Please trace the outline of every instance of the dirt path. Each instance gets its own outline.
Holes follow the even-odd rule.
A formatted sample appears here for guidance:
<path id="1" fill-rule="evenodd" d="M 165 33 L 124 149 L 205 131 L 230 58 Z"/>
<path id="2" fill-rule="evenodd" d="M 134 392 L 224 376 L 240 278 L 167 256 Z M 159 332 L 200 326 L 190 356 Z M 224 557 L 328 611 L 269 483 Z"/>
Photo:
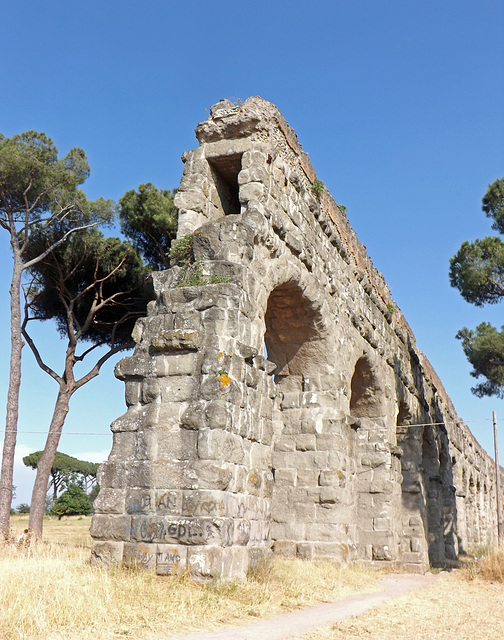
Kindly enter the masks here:
<path id="1" fill-rule="evenodd" d="M 384 590 L 377 593 L 364 593 L 353 595 L 331 603 L 326 603 L 291 613 L 278 614 L 267 620 L 261 620 L 244 627 L 237 627 L 207 632 L 200 632 L 176 636 L 171 640 L 256 640 L 261 638 L 269 640 L 284 640 L 315 629 L 319 627 L 340 621 L 350 617 L 359 615 L 391 598 L 397 597 L 422 588 L 432 584 L 439 577 L 430 573 L 424 575 L 402 574 L 391 574 L 380 580 Z"/>

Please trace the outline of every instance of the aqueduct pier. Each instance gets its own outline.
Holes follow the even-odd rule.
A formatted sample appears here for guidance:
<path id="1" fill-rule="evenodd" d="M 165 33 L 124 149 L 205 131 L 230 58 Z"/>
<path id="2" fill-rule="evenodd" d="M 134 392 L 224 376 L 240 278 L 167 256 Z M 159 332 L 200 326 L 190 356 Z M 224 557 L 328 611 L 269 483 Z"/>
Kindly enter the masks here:
<path id="1" fill-rule="evenodd" d="M 250 566 L 269 551 L 307 558 L 359 559 L 396 564 L 417 572 L 455 560 L 461 550 L 495 542 L 497 536 L 495 466 L 458 415 L 429 362 L 416 346 L 415 339 L 383 279 L 360 244 L 345 215 L 321 186 L 295 135 L 275 106 L 259 98 L 250 98 L 239 106 L 223 100 L 211 108 L 210 117 L 195 129 L 200 147 L 183 155 L 184 173 L 175 201 L 179 211 L 178 239 L 191 235 L 192 264 L 153 274 L 156 297 L 134 330 L 136 350 L 117 365 L 116 376 L 125 382 L 127 412 L 112 423 L 113 449 L 99 472 L 100 490 L 92 523 L 93 563 L 136 562 L 166 575 L 188 569 L 194 577 L 243 577 Z"/>

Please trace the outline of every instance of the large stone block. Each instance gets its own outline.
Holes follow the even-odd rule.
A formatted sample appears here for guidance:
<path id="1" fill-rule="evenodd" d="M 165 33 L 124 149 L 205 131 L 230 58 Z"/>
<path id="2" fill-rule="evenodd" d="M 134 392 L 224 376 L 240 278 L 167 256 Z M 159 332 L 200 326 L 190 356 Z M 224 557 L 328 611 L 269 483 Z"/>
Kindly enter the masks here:
<path id="1" fill-rule="evenodd" d="M 156 422 L 152 421 L 151 423 L 160 428 L 158 430 L 172 430 L 177 431 L 180 426 L 184 427 L 183 420 L 184 413 L 188 407 L 190 403 L 182 402 L 162 402 L 157 405 Z"/>
<path id="2" fill-rule="evenodd" d="M 207 407 L 207 403 L 201 400 L 195 400 L 197 401 L 190 402 L 184 410 L 180 419 L 180 426 L 187 429 L 193 429 L 197 430 L 205 427 L 208 425 L 207 412 L 206 414 Z"/>
<path id="3" fill-rule="evenodd" d="M 135 543 L 126 543 L 124 547 L 124 561 L 126 565 L 151 570 L 156 569 L 157 544 Z"/>
<path id="4" fill-rule="evenodd" d="M 197 444 L 197 449 L 199 458 L 207 460 L 219 460 L 236 463 L 241 463 L 244 458 L 244 454 L 242 438 L 239 436 L 225 431 L 212 429 L 199 430 Z"/>
<path id="5" fill-rule="evenodd" d="M 187 545 L 215 544 L 226 546 L 233 543 L 233 520 L 224 518 L 189 517 L 188 518 L 156 515 L 152 516 L 141 515 L 135 516 L 131 516 L 130 532 L 132 540 L 153 543 L 182 544 Z"/>
<path id="6" fill-rule="evenodd" d="M 194 460 L 198 457 L 197 440 L 198 437 L 196 432 L 185 429 L 180 429 L 177 431 L 163 431 L 156 434 L 156 456 L 157 460 Z"/>
<path id="7" fill-rule="evenodd" d="M 110 514 L 124 513 L 126 506 L 126 489 L 119 489 L 107 488 L 103 487 L 100 491 L 94 502 L 93 506 L 95 513 Z"/>
<path id="8" fill-rule="evenodd" d="M 271 447 L 261 443 L 257 442 L 252 442 L 250 449 L 249 463 L 252 467 L 264 470 L 265 471 L 271 469 L 272 463 L 272 454 Z"/>
<path id="9" fill-rule="evenodd" d="M 91 536 L 96 540 L 113 541 L 129 541 L 130 537 L 131 529 L 130 523 L 132 518 L 127 514 L 118 515 L 102 514 L 95 514 L 93 517 L 90 532 Z"/>
<path id="10" fill-rule="evenodd" d="M 128 464 L 126 471 L 126 486 L 133 488 L 151 488 L 152 484 L 151 470 L 149 462 L 146 460 L 138 460 Z"/>
<path id="11" fill-rule="evenodd" d="M 203 489 L 222 490 L 227 489 L 233 477 L 233 465 L 218 464 L 212 461 L 200 460 L 196 462 L 182 461 L 177 462 L 169 461 L 154 461 L 151 465 L 150 474 L 151 484 L 154 488 L 163 489 Z"/>
<path id="12" fill-rule="evenodd" d="M 113 461 L 109 461 L 102 464 L 99 468 L 97 476 L 98 482 L 101 487 L 109 489 L 125 489 L 127 485 L 125 474 L 125 468 L 124 464 Z"/>
<path id="13" fill-rule="evenodd" d="M 192 329 L 187 329 L 163 330 L 151 338 L 151 346 L 154 351 L 159 353 L 188 350 L 193 351 L 198 350 L 200 343 L 200 336 L 198 332 Z"/>
<path id="14" fill-rule="evenodd" d="M 251 200 L 257 200 L 260 202 L 264 199 L 265 191 L 265 187 L 262 183 L 258 182 L 250 182 L 241 186 L 239 195 L 241 204 L 244 204 Z"/>
<path id="15" fill-rule="evenodd" d="M 301 451 L 312 451 L 316 450 L 317 446 L 316 447 L 317 441 L 315 434 L 300 434 L 295 437 L 295 446 L 296 450 Z"/>
<path id="16" fill-rule="evenodd" d="M 158 382 L 162 402 L 176 402 L 191 401 L 195 396 L 198 389 L 198 380 L 192 376 L 174 375 L 168 378 L 164 378 Z"/>
<path id="17" fill-rule="evenodd" d="M 91 566 L 101 566 L 110 567 L 122 563 L 123 559 L 124 542 L 114 542 L 110 541 L 104 542 L 94 542 L 91 549 Z"/>
<path id="18" fill-rule="evenodd" d="M 275 487 L 280 487 L 281 485 L 294 486 L 297 480 L 297 471 L 294 469 L 281 469 L 276 468 L 274 473 Z"/>
<path id="19" fill-rule="evenodd" d="M 168 376 L 190 375 L 196 373 L 197 360 L 195 353 L 175 353 L 177 352 L 153 358 L 153 364 L 154 374 L 159 377 Z"/>
<path id="20" fill-rule="evenodd" d="M 230 425 L 230 418 L 231 420 L 230 410 L 226 399 L 220 397 L 221 382 L 215 379 L 214 388 L 218 390 L 218 393 L 214 395 L 213 392 L 210 396 L 210 400 L 205 406 L 206 423 L 210 429 L 227 429 Z"/>
<path id="21" fill-rule="evenodd" d="M 180 545 L 171 545 L 157 544 L 156 568 L 156 572 L 161 575 L 179 575 L 185 573 L 187 566 L 187 547 Z"/>
<path id="22" fill-rule="evenodd" d="M 318 469 L 297 469 L 297 480 L 296 485 L 299 487 L 316 487 L 320 484 L 319 481 L 319 473 L 320 473 Z"/>
<path id="23" fill-rule="evenodd" d="M 228 515 L 231 516 L 236 515 L 229 512 L 228 507 L 228 502 L 233 495 L 223 491 L 201 490 L 186 491 L 183 492 L 183 501 L 181 514 L 184 516 L 223 517 Z"/>
<path id="24" fill-rule="evenodd" d="M 198 579 L 221 578 L 224 573 L 224 560 L 223 562 L 224 549 L 218 546 L 192 546 L 188 548 L 188 556 L 187 560 L 190 574 L 193 578 Z"/>
<path id="25" fill-rule="evenodd" d="M 130 515 L 147 514 L 156 513 L 157 509 L 156 492 L 151 489 L 128 489 L 126 496 L 126 512 Z M 170 492 L 173 494 L 180 494 L 180 492 Z"/>
<path id="26" fill-rule="evenodd" d="M 116 365 L 114 371 L 116 377 L 121 380 L 125 380 L 128 378 L 138 378 L 140 379 L 152 375 L 154 367 L 154 364 L 152 359 L 146 355 L 141 356 L 131 356 L 121 359 Z"/>
<path id="27" fill-rule="evenodd" d="M 232 477 L 227 488 L 234 493 L 243 493 L 246 489 L 246 485 L 249 473 L 249 469 L 244 465 L 234 465 L 232 472 Z"/>
<path id="28" fill-rule="evenodd" d="M 127 381 L 125 384 L 125 402 L 128 407 L 134 405 L 139 404 L 141 400 L 142 388 L 142 383 L 138 381 Z"/>
<path id="29" fill-rule="evenodd" d="M 114 432 L 136 431 L 143 425 L 145 416 L 145 411 L 139 404 L 128 408 L 127 412 L 115 420 L 111 424 L 111 431 Z"/>
<path id="30" fill-rule="evenodd" d="M 151 480 L 150 484 L 154 489 L 175 490 L 185 489 L 189 478 L 196 477 L 196 473 L 189 468 L 187 461 L 156 461 L 151 462 L 150 475 Z"/>
<path id="31" fill-rule="evenodd" d="M 273 551 L 278 555 L 288 557 L 295 557 L 297 553 L 297 545 L 294 541 L 290 540 L 276 540 L 273 544 Z"/>
<path id="32" fill-rule="evenodd" d="M 355 522 L 361 522 L 356 516 L 354 504 L 345 504 L 343 499 L 339 502 L 321 502 L 315 504 L 315 516 L 316 522 L 323 524 L 335 524 L 342 525 L 345 527 L 350 527 Z"/>

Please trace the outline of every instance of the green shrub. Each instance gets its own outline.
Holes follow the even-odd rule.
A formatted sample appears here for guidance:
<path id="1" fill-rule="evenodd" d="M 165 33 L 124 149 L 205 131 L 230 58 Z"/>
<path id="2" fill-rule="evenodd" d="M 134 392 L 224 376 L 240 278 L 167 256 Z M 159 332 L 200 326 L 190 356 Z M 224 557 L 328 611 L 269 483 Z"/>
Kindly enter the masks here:
<path id="1" fill-rule="evenodd" d="M 89 498 L 82 488 L 72 482 L 66 491 L 64 491 L 58 499 L 54 503 L 51 510 L 51 515 L 57 516 L 59 520 L 65 515 L 88 515 L 92 513 L 92 507 Z"/>
<path id="2" fill-rule="evenodd" d="M 16 511 L 19 514 L 29 514 L 30 512 L 30 505 L 26 503 L 22 503 L 17 506 Z"/>
<path id="3" fill-rule="evenodd" d="M 173 242 L 169 251 L 169 256 L 171 264 L 186 267 L 194 263 L 194 256 L 192 246 L 192 234 L 188 234 Z"/>
<path id="4" fill-rule="evenodd" d="M 326 188 L 324 184 L 321 180 L 317 179 L 315 179 L 312 184 L 310 189 L 315 198 L 320 202 L 321 196 L 324 192 L 325 192 Z"/>
<path id="5" fill-rule="evenodd" d="M 209 277 L 203 276 L 200 263 L 198 261 L 195 266 L 188 265 L 182 268 L 178 278 L 177 288 L 193 286 L 205 286 L 211 284 L 227 283 L 231 282 L 231 278 L 218 275 L 213 275 Z"/>

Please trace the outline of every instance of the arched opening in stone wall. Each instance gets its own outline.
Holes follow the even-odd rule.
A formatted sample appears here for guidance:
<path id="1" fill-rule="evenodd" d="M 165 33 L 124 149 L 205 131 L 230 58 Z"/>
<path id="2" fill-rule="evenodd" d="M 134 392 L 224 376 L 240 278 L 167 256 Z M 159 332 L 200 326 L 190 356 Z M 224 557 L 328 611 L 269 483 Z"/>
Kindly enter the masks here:
<path id="1" fill-rule="evenodd" d="M 325 363 L 320 346 L 319 333 L 317 327 L 318 315 L 303 295 L 301 290 L 295 282 L 287 282 L 274 289 L 269 296 L 265 318 L 265 330 L 264 341 L 267 358 L 277 366 L 274 372 L 275 383 L 281 385 L 290 377 L 290 387 L 296 386 L 302 391 L 304 387 L 304 381 L 314 374 L 320 374 Z"/>
<path id="2" fill-rule="evenodd" d="M 380 417 L 383 413 L 383 391 L 373 371 L 367 356 L 364 355 L 357 360 L 351 382 L 350 414 L 357 417 Z"/>
<path id="3" fill-rule="evenodd" d="M 445 558 L 442 524 L 443 506 L 443 501 L 440 470 L 439 445 L 435 426 L 425 426 L 423 430 L 422 451 L 422 461 L 424 488 L 426 499 L 426 515 L 427 523 L 429 560 L 431 565 L 435 567 L 443 566 Z"/>
<path id="4" fill-rule="evenodd" d="M 412 418 L 412 414 L 406 402 L 400 402 L 399 404 L 397 416 L 396 421 L 396 426 L 405 426 L 410 424 Z"/>
<path id="5" fill-rule="evenodd" d="M 425 483 L 422 478 L 422 464 L 423 426 L 415 425 L 415 421 L 424 422 L 413 417 L 407 407 L 406 403 L 400 402 L 396 422 L 396 431 L 397 443 L 401 450 L 401 503 L 403 539 L 401 544 L 404 557 L 409 559 L 411 563 L 421 565 L 425 562 L 427 549 L 426 539 L 427 537 L 426 498 Z"/>
<path id="6" fill-rule="evenodd" d="M 355 454 L 358 462 L 357 471 L 359 486 L 356 504 L 359 517 L 358 531 L 359 541 L 368 556 L 377 562 L 388 562 L 398 560 L 398 529 L 395 514 L 399 512 L 401 507 L 401 494 L 399 488 L 401 477 L 401 467 L 399 450 L 396 446 L 396 424 L 398 414 L 387 390 L 390 379 L 389 373 L 374 353 L 365 349 L 355 363 L 350 385 L 349 412 L 353 423 L 357 425 L 358 432 Z M 409 415 L 408 408 L 404 402 L 400 408 L 401 420 Z M 388 443 L 388 448 L 383 446 L 384 442 Z"/>
<path id="7" fill-rule="evenodd" d="M 468 485 L 468 505 L 467 516 L 468 536 L 474 545 L 480 545 L 480 514 L 478 506 L 477 479 L 475 480 L 472 472 L 470 473 Z"/>
<path id="8" fill-rule="evenodd" d="M 322 434 L 325 414 L 332 399 L 330 386 L 332 381 L 329 371 L 331 356 L 322 326 L 320 314 L 295 281 L 289 281 L 275 288 L 269 296 L 264 320 L 265 324 L 264 344 L 268 360 L 275 364 L 274 379 L 276 393 L 273 414 L 273 428 L 275 435 L 272 470 L 274 479 L 272 496 L 270 533 L 274 550 L 284 554 L 311 557 L 315 553 L 324 555 L 323 548 L 328 539 L 320 537 L 318 519 L 323 516 L 326 530 L 334 530 L 334 542 L 348 543 L 348 537 L 343 538 L 340 525 L 334 523 L 339 506 L 334 495 L 337 490 L 332 485 L 344 483 L 346 477 L 329 468 L 329 456 L 334 453 L 334 441 Z"/>
<path id="9" fill-rule="evenodd" d="M 439 458 L 442 496 L 442 524 L 445 560 L 456 560 L 459 552 L 458 547 L 458 523 L 455 490 L 453 474 L 453 462 L 449 450 L 448 436 L 444 427 L 439 429 Z"/>
<path id="10" fill-rule="evenodd" d="M 458 554 L 457 519 L 452 462 L 449 452 L 448 437 L 445 428 L 439 425 L 424 426 L 422 448 L 422 462 L 427 512 L 426 511 L 429 549 L 429 558 L 431 565 L 436 567 L 445 566 L 447 560 L 455 559 Z M 440 421 L 439 417 L 433 419 Z"/>
<path id="11" fill-rule="evenodd" d="M 241 209 L 239 198 L 239 192 L 238 175 L 241 169 L 242 154 L 227 156 L 221 156 L 208 159 L 214 184 L 215 186 L 217 197 L 211 198 L 212 202 L 222 215 L 239 214 Z"/>

